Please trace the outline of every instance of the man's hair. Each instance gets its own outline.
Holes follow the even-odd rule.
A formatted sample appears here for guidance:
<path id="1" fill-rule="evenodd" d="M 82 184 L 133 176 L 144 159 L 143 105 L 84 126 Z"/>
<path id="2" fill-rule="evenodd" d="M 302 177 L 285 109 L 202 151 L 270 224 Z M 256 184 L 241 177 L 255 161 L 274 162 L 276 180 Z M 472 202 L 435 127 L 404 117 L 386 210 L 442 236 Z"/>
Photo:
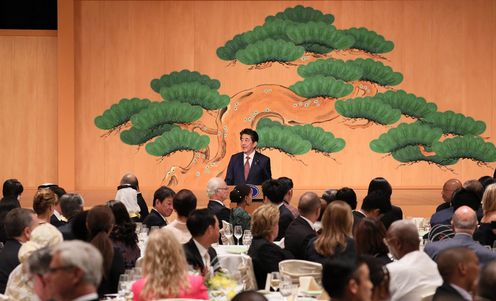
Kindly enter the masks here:
<path id="1" fill-rule="evenodd" d="M 139 183 L 137 178 L 134 174 L 130 173 L 127 173 L 121 178 L 120 185 L 129 185 L 136 189 L 140 188 L 139 187 Z"/>
<path id="2" fill-rule="evenodd" d="M 223 178 L 215 177 L 213 178 L 211 178 L 207 183 L 207 194 L 209 198 L 216 194 L 219 188 L 224 182 Z"/>
<path id="3" fill-rule="evenodd" d="M 304 216 L 313 213 L 317 209 L 321 207 L 321 204 L 320 199 L 316 193 L 312 192 L 306 192 L 300 197 L 298 205 L 298 210 L 300 214 Z"/>
<path id="4" fill-rule="evenodd" d="M 231 300 L 234 301 L 268 301 L 268 299 L 263 295 L 262 294 L 255 291 L 244 291 L 239 293 Z"/>
<path id="5" fill-rule="evenodd" d="M 83 210 L 83 207 L 84 201 L 81 195 L 76 193 L 65 193 L 60 199 L 60 205 L 63 216 L 69 220 L 70 219 Z"/>
<path id="6" fill-rule="evenodd" d="M 367 194 L 367 195 L 364 199 L 361 208 L 365 211 L 370 211 L 375 209 L 379 209 L 381 213 L 385 213 L 391 210 L 391 206 L 390 197 L 387 193 L 385 193 L 381 190 L 374 190 Z"/>
<path id="7" fill-rule="evenodd" d="M 33 216 L 34 212 L 32 210 L 23 208 L 14 208 L 6 215 L 5 220 L 5 230 L 8 238 L 13 238 L 21 236 L 25 228 L 31 226 L 33 222 Z"/>
<path id="8" fill-rule="evenodd" d="M 157 200 L 161 203 L 167 198 L 174 198 L 175 194 L 175 192 L 170 188 L 166 186 L 162 186 L 156 190 L 154 194 L 153 201 L 153 206 L 155 206 L 157 201 Z"/>
<path id="9" fill-rule="evenodd" d="M 197 203 L 197 199 L 196 197 L 191 190 L 186 189 L 182 189 L 174 196 L 173 201 L 173 208 L 177 213 L 178 216 L 187 217 L 196 209 Z"/>
<path id="10" fill-rule="evenodd" d="M 9 197 L 16 197 L 21 194 L 24 190 L 22 183 L 16 179 L 7 179 L 3 184 L 3 189 L 2 193 L 4 198 Z"/>
<path id="11" fill-rule="evenodd" d="M 484 266 L 481 271 L 479 276 L 478 287 L 478 294 L 479 296 L 492 301 L 496 300 L 496 261 L 493 260 Z"/>
<path id="12" fill-rule="evenodd" d="M 279 181 L 285 188 L 285 194 L 287 194 L 292 188 L 293 190 L 294 185 L 292 179 L 291 179 L 287 177 L 280 177 L 276 180 Z"/>
<path id="13" fill-rule="evenodd" d="M 450 283 L 452 278 L 454 277 L 459 264 L 464 262 L 468 260 L 471 253 L 475 255 L 474 251 L 466 247 L 455 247 L 453 248 L 449 248 L 444 250 L 437 256 L 436 261 L 439 272 L 444 281 Z"/>
<path id="14" fill-rule="evenodd" d="M 458 208 L 454 213 L 452 219 L 453 228 L 455 229 L 455 233 L 458 230 L 467 230 L 474 231 L 477 227 L 478 222 L 477 217 L 475 211 L 474 211 L 470 209 L 467 209 L 471 211 L 471 215 L 470 219 L 462 219 L 462 218 L 459 213 Z M 462 210 L 464 209 L 459 209 Z"/>
<path id="15" fill-rule="evenodd" d="M 240 140 L 243 134 L 244 135 L 249 135 L 251 138 L 252 142 L 257 142 L 259 141 L 259 137 L 257 132 L 249 128 L 244 128 L 240 133 Z"/>
<path id="16" fill-rule="evenodd" d="M 279 181 L 278 180 L 270 179 L 271 180 L 266 180 L 262 185 L 262 190 L 264 197 L 267 197 L 270 201 L 271 202 L 275 204 L 279 204 L 282 203 L 286 194 L 286 186 Z"/>
<path id="17" fill-rule="evenodd" d="M 361 265 L 366 264 L 360 259 L 356 261 L 353 259 L 327 259 L 323 265 L 322 276 L 322 280 L 323 286 L 326 291 L 331 298 L 344 298 L 349 281 L 354 278 L 358 283 L 359 278 L 356 272 Z"/>
<path id="18" fill-rule="evenodd" d="M 103 273 L 103 261 L 102 256 L 99 250 L 89 243 L 77 240 L 72 240 L 63 242 L 55 248 L 52 254 L 54 255 L 58 254 L 62 266 L 73 267 L 80 269 L 84 272 L 83 281 L 92 284 L 96 287 L 98 287 L 101 281 Z"/>
<path id="19" fill-rule="evenodd" d="M 456 211 L 459 207 L 466 206 L 470 207 L 471 208 L 476 212 L 479 208 L 481 204 L 481 198 L 478 197 L 477 193 L 465 188 L 460 188 L 460 189 L 454 192 L 452 199 L 452 206 L 454 211 Z"/>
<path id="20" fill-rule="evenodd" d="M 355 210 L 357 206 L 357 199 L 356 194 L 352 188 L 347 187 L 343 187 L 336 192 L 335 199 L 343 201 L 349 204 L 353 211 L 354 210 Z"/>
<path id="21" fill-rule="evenodd" d="M 377 178 L 372 179 L 368 187 L 368 194 L 374 191 L 379 190 L 383 192 L 390 198 L 392 194 L 392 187 L 388 181 L 385 178 L 381 177 L 375 177 Z"/>
<path id="22" fill-rule="evenodd" d="M 325 200 L 327 204 L 331 203 L 332 201 L 336 200 L 336 195 L 338 190 L 334 189 L 328 189 L 323 193 L 321 198 Z"/>
<path id="23" fill-rule="evenodd" d="M 29 273 L 33 275 L 42 275 L 48 272 L 50 263 L 52 258 L 52 247 L 44 247 L 37 250 L 32 253 L 27 259 L 27 265 Z"/>
<path id="24" fill-rule="evenodd" d="M 478 197 L 479 201 L 482 199 L 482 194 L 483 196 L 484 189 L 483 185 L 479 181 L 475 179 L 470 179 L 472 180 L 468 180 L 463 183 L 463 188 L 467 190 L 472 192 Z"/>
<path id="25" fill-rule="evenodd" d="M 214 215 L 209 209 L 206 208 L 202 209 L 198 209 L 193 211 L 190 215 L 187 220 L 187 227 L 193 238 L 194 237 L 198 237 L 204 235 L 207 230 L 209 226 L 215 225 L 216 219 Z"/>
<path id="26" fill-rule="evenodd" d="M 408 252 L 414 251 L 419 249 L 419 245 L 420 241 L 417 228 L 414 223 L 408 220 L 398 220 L 393 222 L 389 228 L 388 232 L 391 236 L 395 237 L 405 250 L 410 251 Z"/>

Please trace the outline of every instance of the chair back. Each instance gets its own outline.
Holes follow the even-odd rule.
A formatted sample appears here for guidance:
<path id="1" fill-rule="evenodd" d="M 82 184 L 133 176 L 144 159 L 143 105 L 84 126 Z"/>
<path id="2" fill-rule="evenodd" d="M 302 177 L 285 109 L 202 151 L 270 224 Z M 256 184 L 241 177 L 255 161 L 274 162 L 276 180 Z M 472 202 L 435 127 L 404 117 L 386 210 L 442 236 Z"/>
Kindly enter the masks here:
<path id="1" fill-rule="evenodd" d="M 303 260 L 284 260 L 279 263 L 279 270 L 282 275 L 286 275 L 291 277 L 293 283 L 299 285 L 299 278 L 301 277 L 310 276 L 314 278 L 319 284 L 321 283 L 322 271 L 322 264 Z"/>

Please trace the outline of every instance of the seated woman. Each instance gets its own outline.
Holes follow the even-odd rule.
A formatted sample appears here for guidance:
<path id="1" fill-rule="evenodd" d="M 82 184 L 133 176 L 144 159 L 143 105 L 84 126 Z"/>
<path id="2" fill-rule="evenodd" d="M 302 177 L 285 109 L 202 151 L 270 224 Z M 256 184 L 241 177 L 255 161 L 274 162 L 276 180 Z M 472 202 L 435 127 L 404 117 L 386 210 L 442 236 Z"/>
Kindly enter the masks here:
<path id="1" fill-rule="evenodd" d="M 487 187 L 483 195 L 482 201 L 483 215 L 478 229 L 473 236 L 483 245 L 493 246 L 494 242 L 496 238 L 496 184 L 491 184 L 487 186 Z"/>
<path id="2" fill-rule="evenodd" d="M 279 270 L 279 262 L 288 259 L 293 259 L 293 255 L 288 251 L 281 248 L 272 242 L 277 237 L 279 229 L 278 225 L 279 221 L 279 210 L 277 206 L 266 204 L 268 205 L 262 205 L 253 212 L 252 230 L 253 239 L 247 254 L 252 258 L 254 271 L 257 282 L 258 288 L 264 288 L 267 274 Z"/>
<path id="3" fill-rule="evenodd" d="M 244 184 L 238 184 L 230 193 L 230 198 L 231 202 L 236 204 L 237 206 L 231 210 L 231 223 L 233 226 L 240 225 L 243 230 L 250 230 L 251 217 L 248 213 L 245 208 L 251 204 L 252 200 L 252 190 L 248 185 Z"/>
<path id="4" fill-rule="evenodd" d="M 57 195 L 51 190 L 47 188 L 43 188 L 38 190 L 34 197 L 33 202 L 33 209 L 37 215 L 38 219 L 39 219 L 40 223 L 50 223 L 50 219 L 55 209 L 55 205 L 57 201 Z"/>
<path id="5" fill-rule="evenodd" d="M 188 267 L 182 246 L 181 246 L 172 232 L 161 230 L 152 232 L 149 237 L 143 261 L 143 278 L 137 281 L 132 285 L 133 299 L 135 301 L 155 300 L 163 298 L 187 298 L 208 300 L 208 293 L 204 283 L 203 277 L 199 275 L 188 275 Z"/>
<path id="6" fill-rule="evenodd" d="M 125 268 L 130 269 L 134 267 L 137 259 L 140 257 L 140 250 L 138 246 L 138 238 L 136 232 L 136 224 L 131 219 L 124 204 L 120 202 L 109 202 L 109 206 L 112 210 L 115 220 L 115 224 L 110 235 L 113 245 L 123 256 Z"/>
<path id="7" fill-rule="evenodd" d="M 321 235 L 311 240 L 306 249 L 306 260 L 317 262 L 322 264 L 326 259 L 331 258 L 342 257 L 348 259 L 355 259 L 356 255 L 356 251 L 355 242 L 352 237 L 352 230 L 353 220 L 351 208 L 348 204 L 342 201 L 333 201 L 327 206 L 322 219 L 322 231 Z"/>
<path id="8" fill-rule="evenodd" d="M 359 223 L 355 232 L 356 248 L 358 255 L 369 255 L 377 258 L 382 265 L 384 265 L 391 262 L 391 260 L 388 256 L 388 249 L 383 240 L 384 240 L 386 234 L 386 230 L 383 224 L 380 220 L 368 218 L 363 218 Z"/>

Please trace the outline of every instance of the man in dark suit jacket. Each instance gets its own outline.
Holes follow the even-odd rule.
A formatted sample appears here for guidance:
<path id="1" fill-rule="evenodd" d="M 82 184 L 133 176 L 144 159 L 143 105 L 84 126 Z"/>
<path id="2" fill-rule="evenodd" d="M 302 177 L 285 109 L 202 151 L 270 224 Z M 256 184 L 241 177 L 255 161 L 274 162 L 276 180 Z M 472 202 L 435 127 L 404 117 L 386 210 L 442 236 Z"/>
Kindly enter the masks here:
<path id="1" fill-rule="evenodd" d="M 36 216 L 33 211 L 22 208 L 15 208 L 10 211 L 5 218 L 5 229 L 8 239 L 0 253 L 0 292 L 2 295 L 5 291 L 9 275 L 19 264 L 18 254 L 22 243 L 27 242 L 29 239 L 31 231 L 39 224 Z"/>
<path id="2" fill-rule="evenodd" d="M 217 218 L 220 224 L 220 228 L 222 228 L 222 221 L 230 222 L 230 210 L 225 206 L 224 202 L 228 197 L 228 189 L 227 185 L 223 179 L 215 177 L 208 181 L 207 186 L 207 193 L 209 200 L 207 207 Z"/>
<path id="3" fill-rule="evenodd" d="M 462 183 L 457 179 L 448 179 L 444 184 L 442 189 L 441 194 L 443 201 L 443 203 L 437 206 L 436 211 L 437 212 L 448 208 L 451 207 L 451 203 L 454 192 L 459 189 L 462 188 Z"/>
<path id="4" fill-rule="evenodd" d="M 435 301 L 458 301 L 472 300 L 472 296 L 471 293 L 475 287 L 476 282 L 479 272 L 479 261 L 474 251 L 464 247 L 450 248 L 441 253 L 437 259 L 438 269 L 443 279 L 443 284 L 437 288 L 432 300 Z"/>
<path id="5" fill-rule="evenodd" d="M 264 182 L 272 177 L 270 162 L 270 158 L 260 153 L 255 151 L 258 140 L 258 134 L 253 130 L 248 128 L 240 131 L 240 137 L 242 152 L 232 155 L 226 173 L 225 181 L 228 185 L 247 184 L 260 185 Z"/>
<path id="6" fill-rule="evenodd" d="M 195 270 L 199 271 L 204 276 L 212 273 L 220 269 L 216 251 L 211 246 L 212 244 L 217 242 L 219 235 L 219 223 L 216 217 L 207 209 L 199 209 L 192 212 L 187 221 L 187 227 L 192 236 L 190 241 L 183 245 L 188 264 Z"/>
<path id="7" fill-rule="evenodd" d="M 283 201 L 285 195 L 287 191 L 287 186 L 277 180 L 268 180 L 262 184 L 262 190 L 265 203 L 270 202 L 279 208 L 279 212 L 280 214 L 278 226 L 279 226 L 279 231 L 276 240 L 278 241 L 285 237 L 286 230 L 289 225 L 294 219 L 294 217 L 290 210 L 285 206 Z"/>
<path id="8" fill-rule="evenodd" d="M 172 214 L 173 208 L 172 204 L 175 193 L 173 190 L 166 186 L 163 186 L 156 190 L 154 194 L 153 207 L 148 216 L 143 220 L 143 224 L 145 224 L 149 229 L 154 226 L 161 228 L 167 225 L 167 220 L 165 219 Z"/>
<path id="9" fill-rule="evenodd" d="M 304 260 L 305 256 L 304 252 L 310 240 L 315 237 L 317 233 L 314 228 L 314 224 L 317 220 L 320 214 L 321 204 L 320 199 L 317 194 L 310 192 L 305 192 L 300 198 L 298 205 L 299 216 L 294 219 L 288 227 L 285 234 L 285 249 L 290 251 L 294 255 L 296 259 Z"/>
<path id="10" fill-rule="evenodd" d="M 391 211 L 391 203 L 389 197 L 383 192 L 379 190 L 371 192 L 367 194 L 362 203 L 360 210 L 356 210 L 352 211 L 354 220 L 353 224 L 354 231 L 360 222 L 364 217 L 375 218 L 379 218 L 381 215 Z"/>
<path id="11" fill-rule="evenodd" d="M 67 218 L 68 222 L 58 227 L 59 231 L 62 233 L 64 240 L 70 240 L 75 239 L 74 233 L 73 233 L 72 229 L 74 222 L 74 217 L 80 213 L 83 209 L 83 202 L 82 197 L 78 194 L 71 193 L 67 193 L 62 196 L 60 200 L 60 207 L 63 215 Z"/>

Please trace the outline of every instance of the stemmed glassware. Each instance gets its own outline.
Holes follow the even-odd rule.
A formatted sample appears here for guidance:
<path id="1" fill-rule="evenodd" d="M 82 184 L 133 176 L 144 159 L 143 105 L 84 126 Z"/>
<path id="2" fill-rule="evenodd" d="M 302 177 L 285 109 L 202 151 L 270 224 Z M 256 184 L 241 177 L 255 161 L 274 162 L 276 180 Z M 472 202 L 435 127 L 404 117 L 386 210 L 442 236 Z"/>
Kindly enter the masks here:
<path id="1" fill-rule="evenodd" d="M 225 224 L 223 229 L 224 235 L 227 239 L 227 244 L 230 244 L 231 238 L 233 236 L 232 229 L 232 225 L 230 224 Z"/>
<path id="2" fill-rule="evenodd" d="M 278 291 L 278 290 L 280 286 L 281 280 L 281 276 L 280 272 L 272 272 L 271 275 L 270 285 L 271 287 L 274 291 Z"/>
<path id="3" fill-rule="evenodd" d="M 234 228 L 234 237 L 237 239 L 238 245 L 241 245 L 242 229 L 242 227 L 240 225 L 236 225 Z"/>
<path id="4" fill-rule="evenodd" d="M 250 230 L 245 230 L 243 236 L 242 241 L 243 245 L 249 246 L 251 244 L 252 238 L 252 234 Z"/>

